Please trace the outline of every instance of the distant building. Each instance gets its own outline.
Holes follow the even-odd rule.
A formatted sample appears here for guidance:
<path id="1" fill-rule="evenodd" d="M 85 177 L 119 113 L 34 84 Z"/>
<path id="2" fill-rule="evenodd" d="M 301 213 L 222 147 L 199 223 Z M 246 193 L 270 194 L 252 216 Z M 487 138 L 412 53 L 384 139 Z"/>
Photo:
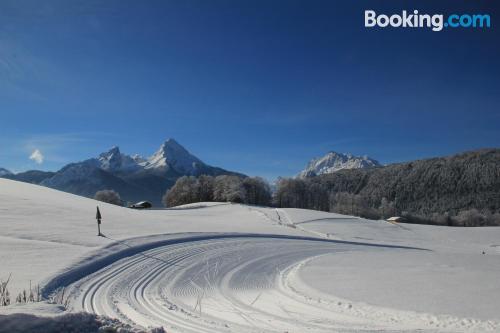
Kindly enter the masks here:
<path id="1" fill-rule="evenodd" d="M 152 204 L 150 202 L 146 201 L 140 201 L 142 202 L 138 202 L 129 206 L 129 208 L 140 209 L 144 209 L 151 208 L 152 206 Z"/>
<path id="2" fill-rule="evenodd" d="M 406 218 L 402 217 L 396 216 L 395 217 L 391 217 L 386 220 L 386 221 L 394 223 L 403 223 L 407 221 Z"/>

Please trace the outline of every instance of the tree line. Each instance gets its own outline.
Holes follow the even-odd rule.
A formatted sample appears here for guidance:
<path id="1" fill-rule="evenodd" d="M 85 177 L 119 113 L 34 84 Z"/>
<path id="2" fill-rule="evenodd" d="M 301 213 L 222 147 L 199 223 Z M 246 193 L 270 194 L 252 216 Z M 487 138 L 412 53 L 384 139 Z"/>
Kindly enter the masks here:
<path id="1" fill-rule="evenodd" d="M 170 188 L 163 197 L 162 202 L 166 207 L 170 207 L 197 202 L 205 202 L 216 201 L 240 203 L 268 206 L 271 204 L 271 192 L 269 184 L 261 178 L 257 177 L 248 177 L 244 178 L 237 176 L 227 175 L 223 175 L 215 177 L 206 175 L 202 175 L 198 177 L 190 176 L 184 176 L 178 179 L 173 187 Z"/>
<path id="2" fill-rule="evenodd" d="M 415 223 L 466 226 L 500 225 L 500 149 L 482 149 L 449 157 L 428 159 L 390 165 L 378 168 L 343 170 L 330 174 L 301 179 L 280 179 L 274 196 L 276 205 L 280 207 L 292 207 L 314 209 L 364 217 L 372 219 L 385 218 L 392 216 L 403 216 L 410 222 Z"/>
<path id="3" fill-rule="evenodd" d="M 301 208 L 325 211 L 376 219 L 398 216 L 405 217 L 409 223 L 468 226 L 500 225 L 500 149 L 484 149 L 443 158 L 437 158 L 390 165 L 378 168 L 343 170 L 334 173 L 306 178 L 283 178 L 279 179 L 273 192 L 266 181 L 258 177 L 244 177 L 229 175 L 215 177 L 204 175 L 198 177 L 190 176 L 181 177 L 165 194 L 162 201 L 166 208 L 190 203 L 208 201 L 221 201 L 287 208 Z M 100 198 L 116 203 L 120 202 L 119 195 L 105 191 L 98 193 Z"/>
<path id="4" fill-rule="evenodd" d="M 420 209 L 404 210 L 405 202 L 391 200 L 384 196 L 380 198 L 366 193 L 334 192 L 324 177 L 318 176 L 313 178 L 303 179 L 296 179 L 292 178 L 282 179 L 278 182 L 273 198 L 274 206 L 288 208 L 298 208 L 318 210 L 373 219 L 385 219 L 395 216 L 403 217 L 409 223 L 454 226 L 500 226 L 500 211 L 486 207 L 477 208 L 467 207 L 460 209 L 450 209 L 443 211 L 434 212 L 426 210 L 425 201 L 420 202 Z"/>

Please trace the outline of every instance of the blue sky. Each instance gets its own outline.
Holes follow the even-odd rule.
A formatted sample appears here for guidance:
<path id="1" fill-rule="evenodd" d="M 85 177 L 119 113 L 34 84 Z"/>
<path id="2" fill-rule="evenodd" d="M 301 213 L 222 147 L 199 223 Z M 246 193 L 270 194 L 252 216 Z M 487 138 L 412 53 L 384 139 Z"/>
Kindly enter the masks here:
<path id="1" fill-rule="evenodd" d="M 269 178 L 296 174 L 313 157 L 322 155 L 331 150 L 369 156 L 386 163 L 443 155 L 476 148 L 500 146 L 500 36 L 498 28 L 498 6 L 491 1 L 281 1 L 277 0 L 233 1 L 206 0 L 192 1 L 17 1 L 0 0 L 0 166 L 17 171 L 32 169 L 56 170 L 69 162 L 87 159 L 118 144 L 124 153 L 151 155 L 165 139 L 172 137 L 205 162 L 228 169 Z M 431 13 L 490 13 L 493 27 L 487 30 L 457 29 L 435 32 L 425 29 L 364 29 L 364 9 L 392 14 L 415 9 Z M 45 158 L 41 164 L 29 158 L 37 148 Z"/>

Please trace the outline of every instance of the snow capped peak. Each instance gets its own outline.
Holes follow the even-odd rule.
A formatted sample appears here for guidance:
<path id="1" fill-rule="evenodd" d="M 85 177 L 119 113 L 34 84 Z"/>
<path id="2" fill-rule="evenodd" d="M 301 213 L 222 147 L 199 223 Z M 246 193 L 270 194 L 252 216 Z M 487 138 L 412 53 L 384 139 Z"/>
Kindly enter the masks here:
<path id="1" fill-rule="evenodd" d="M 120 154 L 120 150 L 118 146 L 112 146 L 110 150 L 99 155 L 102 156 L 106 156 L 106 155 L 108 156 L 116 154 Z"/>
<path id="2" fill-rule="evenodd" d="M 175 146 L 180 147 L 184 149 L 176 140 L 172 138 L 168 138 L 162 145 L 163 146 L 173 146 L 171 147 Z"/>
<path id="3" fill-rule="evenodd" d="M 8 175 L 11 175 L 12 173 L 12 172 L 4 168 L 0 168 L 0 177 Z"/>
<path id="4" fill-rule="evenodd" d="M 136 155 L 133 157 L 121 153 L 119 147 L 114 146 L 108 151 L 100 154 L 97 160 L 100 168 L 104 170 L 113 172 L 120 171 L 133 171 L 137 170 L 141 168 L 140 163 L 145 162 L 140 156 Z"/>
<path id="5" fill-rule="evenodd" d="M 355 156 L 350 153 L 344 154 L 333 151 L 329 151 L 325 156 L 311 160 L 303 171 L 299 173 L 298 177 L 303 178 L 316 175 L 332 173 L 344 169 L 354 169 L 372 167 L 380 166 L 379 162 L 366 156 Z"/>
<path id="6" fill-rule="evenodd" d="M 183 174 L 193 174 L 199 166 L 203 165 L 203 162 L 191 154 L 175 140 L 170 138 L 164 142 L 156 152 L 149 158 L 145 164 L 145 169 L 160 169 L 162 170 L 171 168 L 176 171 Z"/>
<path id="7" fill-rule="evenodd" d="M 106 152 L 101 153 L 99 156 L 105 158 L 109 158 L 113 156 L 114 155 L 118 155 L 120 154 L 120 150 L 118 146 L 113 146 Z"/>
<path id="8" fill-rule="evenodd" d="M 100 167 L 105 170 L 115 170 L 120 169 L 122 162 L 122 155 L 118 147 L 114 146 L 108 151 L 100 154 L 98 159 L 100 163 Z"/>
<path id="9" fill-rule="evenodd" d="M 207 166 L 200 160 L 188 151 L 173 138 L 168 138 L 152 156 L 146 159 L 137 154 L 131 156 L 121 153 L 119 146 L 113 146 L 108 151 L 101 153 L 97 158 L 93 158 L 80 162 L 89 167 L 96 167 L 114 174 L 128 174 L 140 171 L 150 171 L 162 174 L 168 171 L 174 171 L 174 173 L 184 175 L 194 175 Z"/>
<path id="10" fill-rule="evenodd" d="M 170 138 L 164 142 L 153 156 L 156 155 L 161 155 L 165 157 L 167 157 L 167 155 L 190 155 L 193 157 L 185 148 L 172 138 Z"/>

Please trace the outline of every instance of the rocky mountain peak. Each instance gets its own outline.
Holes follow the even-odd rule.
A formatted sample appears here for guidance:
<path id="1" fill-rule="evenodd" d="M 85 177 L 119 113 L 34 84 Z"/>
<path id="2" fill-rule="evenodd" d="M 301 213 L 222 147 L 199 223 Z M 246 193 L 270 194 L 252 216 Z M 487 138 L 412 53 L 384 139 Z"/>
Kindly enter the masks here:
<path id="1" fill-rule="evenodd" d="M 333 151 L 326 153 L 325 156 L 313 159 L 309 162 L 304 170 L 299 173 L 298 177 L 301 178 L 309 177 L 317 175 L 332 173 L 344 169 L 353 169 L 382 166 L 379 162 L 367 156 L 356 156 L 350 153 L 344 154 Z"/>
<path id="2" fill-rule="evenodd" d="M 160 147 L 147 161 L 145 165 L 145 169 L 166 169 L 171 168 L 182 174 L 193 174 L 196 168 L 204 164 L 203 162 L 191 154 L 182 146 L 178 142 L 173 139 L 167 139 Z"/>

